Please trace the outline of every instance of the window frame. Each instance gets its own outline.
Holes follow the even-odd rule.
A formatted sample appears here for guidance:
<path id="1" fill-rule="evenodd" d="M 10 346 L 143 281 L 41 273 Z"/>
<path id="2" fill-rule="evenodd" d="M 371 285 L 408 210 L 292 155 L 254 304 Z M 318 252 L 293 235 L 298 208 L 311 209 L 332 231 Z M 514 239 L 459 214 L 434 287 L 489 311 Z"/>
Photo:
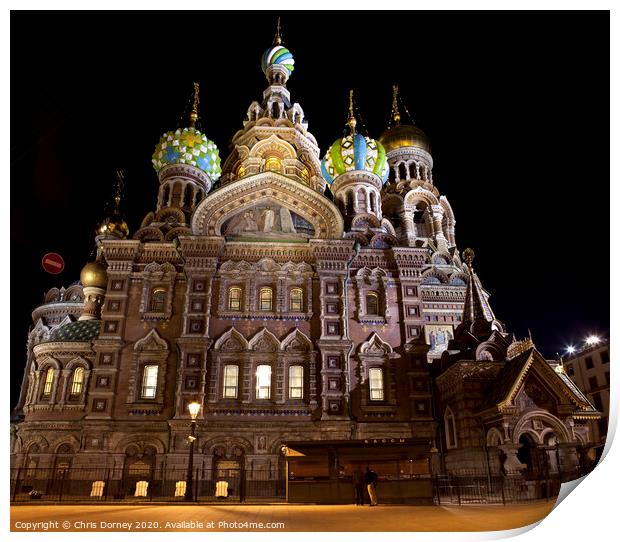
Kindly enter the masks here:
<path id="1" fill-rule="evenodd" d="M 258 305 L 259 311 L 264 312 L 273 312 L 273 295 L 274 291 L 272 287 L 268 286 L 261 286 L 259 289 L 259 297 L 258 301 L 259 301 Z M 263 297 L 267 292 L 269 296 L 268 301 L 268 306 L 267 303 L 267 299 Z"/>
<path id="2" fill-rule="evenodd" d="M 239 286 L 232 286 L 228 288 L 228 299 L 227 306 L 229 311 L 233 311 L 237 312 L 242 310 L 243 304 L 242 305 L 243 297 L 243 288 Z M 239 295 L 237 299 L 232 297 L 233 291 L 236 295 L 237 291 Z M 233 307 L 233 301 L 238 301 L 238 307 Z"/>
<path id="3" fill-rule="evenodd" d="M 369 400 L 375 402 L 385 401 L 385 382 L 384 378 L 383 369 L 379 367 L 372 367 L 368 369 L 368 382 Z M 380 385 L 378 388 L 376 385 L 377 380 L 372 375 L 380 375 Z M 374 393 L 372 392 L 376 392 L 378 391 L 381 393 L 378 395 L 373 397 Z"/>
<path id="4" fill-rule="evenodd" d="M 366 315 L 371 316 L 379 316 L 379 309 L 380 311 L 379 302 L 379 293 L 373 290 L 372 291 L 368 291 L 365 295 L 366 311 Z M 374 312 L 371 312 L 369 302 L 369 298 L 374 298 L 375 308 Z"/>
<path id="5" fill-rule="evenodd" d="M 156 313 L 165 313 L 166 309 L 167 295 L 167 289 L 161 286 L 157 286 L 152 289 L 149 302 L 149 312 Z"/>
<path id="6" fill-rule="evenodd" d="M 85 376 L 85 370 L 83 366 L 78 366 L 73 370 L 71 384 L 71 388 L 69 393 L 69 397 L 74 398 L 79 398 L 84 390 Z M 76 381 L 76 376 L 80 375 L 80 379 Z"/>
<path id="7" fill-rule="evenodd" d="M 45 379 L 44 379 L 42 395 L 43 397 L 47 398 L 51 397 L 53 389 L 55 378 L 55 369 L 52 367 L 48 367 L 45 373 Z"/>
<path id="8" fill-rule="evenodd" d="M 236 364 L 224 364 L 222 387 L 222 397 L 225 399 L 237 399 L 239 396 L 239 366 Z M 229 384 L 228 378 L 234 376 L 234 386 Z M 234 395 L 227 395 L 227 390 L 234 389 Z M 229 369 L 234 369 L 235 369 L 234 375 L 227 374 Z"/>
<path id="9" fill-rule="evenodd" d="M 288 376 L 288 398 L 294 400 L 302 400 L 304 397 L 304 366 L 300 364 L 289 365 Z M 298 369 L 300 370 L 300 374 L 297 375 L 293 375 L 293 371 Z M 293 389 L 297 393 L 300 395 L 293 395 Z M 293 383 L 297 384 L 294 387 Z"/>
<path id="10" fill-rule="evenodd" d="M 255 377 L 255 400 L 271 400 L 272 376 L 272 368 L 270 364 L 262 363 L 256 364 Z M 261 385 L 262 379 L 259 375 L 260 369 L 263 367 L 268 368 L 268 376 L 265 377 L 268 383 L 268 386 Z M 261 390 L 263 390 L 267 388 L 267 392 L 266 396 L 261 396 Z"/>
<path id="11" fill-rule="evenodd" d="M 142 374 L 140 390 L 140 399 L 145 400 L 155 400 L 157 396 L 159 372 L 159 365 L 154 363 L 145 363 L 142 368 Z M 151 375 L 149 374 L 151 369 L 155 369 L 155 374 Z M 152 389 L 152 395 L 147 395 L 146 392 Z M 154 386 L 152 383 L 154 378 Z"/>
<path id="12" fill-rule="evenodd" d="M 292 312 L 303 312 L 304 308 L 304 292 L 303 288 L 299 287 L 293 287 L 289 292 L 289 310 Z"/>

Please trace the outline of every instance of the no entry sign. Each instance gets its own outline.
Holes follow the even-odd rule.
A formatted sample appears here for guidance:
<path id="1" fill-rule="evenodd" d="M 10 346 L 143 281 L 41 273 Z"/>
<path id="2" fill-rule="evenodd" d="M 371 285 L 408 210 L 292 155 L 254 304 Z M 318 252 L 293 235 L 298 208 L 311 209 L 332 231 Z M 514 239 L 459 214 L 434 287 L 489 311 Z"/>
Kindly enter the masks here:
<path id="1" fill-rule="evenodd" d="M 51 274 L 58 274 L 62 272 L 64 268 L 64 260 L 59 254 L 51 252 L 44 255 L 42 259 L 42 266 L 45 271 Z"/>

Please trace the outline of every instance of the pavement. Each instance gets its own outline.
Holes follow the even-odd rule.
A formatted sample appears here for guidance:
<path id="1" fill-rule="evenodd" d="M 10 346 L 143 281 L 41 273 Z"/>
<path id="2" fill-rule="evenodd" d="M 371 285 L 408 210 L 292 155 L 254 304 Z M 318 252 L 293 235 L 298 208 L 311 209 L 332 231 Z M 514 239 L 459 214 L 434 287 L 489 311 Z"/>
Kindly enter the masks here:
<path id="1" fill-rule="evenodd" d="M 419 531 L 493 531 L 517 528 L 537 522 L 550 514 L 555 500 L 509 505 L 423 506 L 380 505 L 375 507 L 348 505 L 293 505 L 287 504 L 265 505 L 151 505 L 13 505 L 10 511 L 11 531 L 110 532 L 162 532 L 166 531 L 199 532 L 261 532 L 265 531 L 284 532 L 357 532 L 380 531 L 404 532 Z"/>

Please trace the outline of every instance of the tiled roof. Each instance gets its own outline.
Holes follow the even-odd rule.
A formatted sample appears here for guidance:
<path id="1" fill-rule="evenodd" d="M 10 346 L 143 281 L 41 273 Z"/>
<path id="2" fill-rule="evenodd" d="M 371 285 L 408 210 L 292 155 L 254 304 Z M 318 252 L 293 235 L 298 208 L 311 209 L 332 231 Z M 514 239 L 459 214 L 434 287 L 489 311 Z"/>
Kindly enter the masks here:
<path id="1" fill-rule="evenodd" d="M 509 361 L 508 360 L 497 375 L 489 390 L 489 394 L 487 395 L 487 399 L 479 410 L 484 410 L 495 406 L 504 400 L 508 395 L 514 384 L 517 380 L 527 362 L 532 354 L 532 349 L 529 349 Z"/>
<path id="2" fill-rule="evenodd" d="M 82 321 L 71 322 L 57 328 L 52 332 L 49 338 L 46 342 L 87 342 L 95 338 L 99 335 L 101 324 L 101 320 L 80 320 Z"/>

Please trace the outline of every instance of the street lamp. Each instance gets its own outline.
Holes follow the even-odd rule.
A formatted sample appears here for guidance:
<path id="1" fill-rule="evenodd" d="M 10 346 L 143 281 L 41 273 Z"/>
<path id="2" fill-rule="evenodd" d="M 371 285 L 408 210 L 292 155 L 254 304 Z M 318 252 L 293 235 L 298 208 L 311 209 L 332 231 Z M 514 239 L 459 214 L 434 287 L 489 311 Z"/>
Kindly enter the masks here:
<path id="1" fill-rule="evenodd" d="M 595 335 L 592 335 L 586 338 L 586 343 L 588 346 L 592 346 L 597 344 L 600 342 L 600 338 L 599 337 Z"/>
<path id="2" fill-rule="evenodd" d="M 576 350 L 574 346 L 571 345 L 566 348 L 566 350 L 567 354 L 572 355 Z"/>
<path id="3" fill-rule="evenodd" d="M 195 435 L 196 431 L 196 419 L 201 408 L 199 402 L 193 402 L 188 405 L 188 409 L 191 417 L 191 432 L 188 438 L 190 445 L 188 467 L 186 479 L 186 489 L 184 499 L 186 501 L 193 501 L 193 466 L 194 444 L 196 437 Z"/>

